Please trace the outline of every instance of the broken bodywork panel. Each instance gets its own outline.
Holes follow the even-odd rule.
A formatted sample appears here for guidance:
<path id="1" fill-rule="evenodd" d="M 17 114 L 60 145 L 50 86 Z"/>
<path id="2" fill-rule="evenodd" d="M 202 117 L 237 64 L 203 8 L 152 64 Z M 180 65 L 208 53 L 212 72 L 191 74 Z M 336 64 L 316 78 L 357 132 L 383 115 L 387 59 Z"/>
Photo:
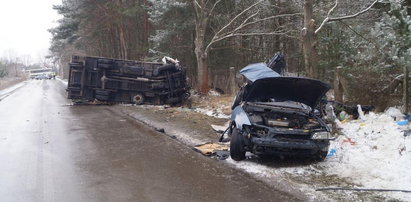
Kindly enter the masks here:
<path id="1" fill-rule="evenodd" d="M 177 61 L 172 60 L 165 58 L 165 63 L 160 63 L 144 62 L 97 57 L 93 57 L 73 56 L 70 65 L 69 78 L 67 91 L 69 99 L 91 101 L 96 99 L 100 101 L 133 103 L 138 104 L 148 103 L 155 104 L 171 104 L 180 103 L 185 99 L 188 94 L 188 89 L 185 69 L 180 66 Z"/>
<path id="2" fill-rule="evenodd" d="M 282 77 L 270 69 L 263 63 L 250 65 L 240 71 L 248 80 L 247 84 L 241 89 L 234 102 L 231 120 L 232 124 L 229 131 L 231 138 L 230 149 L 231 155 L 234 160 L 241 160 L 245 158 L 245 152 L 248 151 L 258 154 L 279 154 L 286 155 L 298 153 L 302 153 L 317 156 L 322 159 L 325 157 L 328 151 L 330 137 L 330 129 L 317 113 L 313 113 L 315 108 L 330 87 L 327 83 L 312 79 L 293 77 Z"/>
<path id="3" fill-rule="evenodd" d="M 241 74 L 249 80 L 249 81 L 254 82 L 259 79 L 268 78 L 279 77 L 280 75 L 276 72 L 272 70 L 264 63 L 258 63 L 254 64 L 251 64 L 247 66 L 240 70 L 240 74 Z"/>

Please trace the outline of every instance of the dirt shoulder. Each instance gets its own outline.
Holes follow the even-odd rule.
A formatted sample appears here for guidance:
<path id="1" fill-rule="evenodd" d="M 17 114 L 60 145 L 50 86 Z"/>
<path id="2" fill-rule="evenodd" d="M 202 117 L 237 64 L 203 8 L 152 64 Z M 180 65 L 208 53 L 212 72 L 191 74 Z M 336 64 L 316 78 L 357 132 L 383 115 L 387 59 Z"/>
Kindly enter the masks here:
<path id="1" fill-rule="evenodd" d="M 155 129 L 175 138 L 189 146 L 195 146 L 195 145 L 207 142 L 217 142 L 220 135 L 211 128 L 211 124 L 219 125 L 223 125 L 229 120 L 225 119 L 212 117 L 193 111 L 195 110 L 184 108 L 175 108 L 159 106 L 149 106 L 117 105 L 116 108 L 122 112 L 138 120 L 147 124 Z"/>

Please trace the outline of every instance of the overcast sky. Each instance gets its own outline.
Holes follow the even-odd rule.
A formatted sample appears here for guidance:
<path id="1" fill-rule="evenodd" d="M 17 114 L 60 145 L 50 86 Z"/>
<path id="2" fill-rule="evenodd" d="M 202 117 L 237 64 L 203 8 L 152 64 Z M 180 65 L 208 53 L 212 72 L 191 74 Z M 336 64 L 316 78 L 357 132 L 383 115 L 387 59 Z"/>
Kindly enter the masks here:
<path id="1" fill-rule="evenodd" d="M 61 4 L 61 0 L 0 0 L 0 57 L 6 56 L 9 52 L 13 52 L 19 55 L 30 55 L 33 60 L 37 60 L 40 55 L 45 55 L 49 47 L 51 35 L 47 30 L 57 25 L 56 22 L 60 17 L 55 10 L 52 9 L 52 5 Z"/>

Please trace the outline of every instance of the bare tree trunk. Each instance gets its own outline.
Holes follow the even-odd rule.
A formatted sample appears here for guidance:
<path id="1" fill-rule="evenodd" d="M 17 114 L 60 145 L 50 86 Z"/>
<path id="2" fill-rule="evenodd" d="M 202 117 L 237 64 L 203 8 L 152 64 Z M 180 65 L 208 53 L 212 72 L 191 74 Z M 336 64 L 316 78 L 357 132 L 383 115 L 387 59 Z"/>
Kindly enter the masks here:
<path id="1" fill-rule="evenodd" d="M 228 85 L 229 93 L 232 95 L 236 95 L 238 88 L 236 81 L 236 74 L 235 67 L 230 67 L 229 70 L 229 83 L 228 81 L 229 87 Z"/>
<path id="2" fill-rule="evenodd" d="M 304 28 L 302 33 L 303 47 L 304 61 L 305 65 L 305 69 L 309 77 L 315 78 L 317 77 L 317 73 L 316 69 L 317 61 L 316 39 L 315 28 L 315 22 L 313 18 L 313 0 L 305 0 L 304 3 Z"/>
<path id="3" fill-rule="evenodd" d="M 127 48 L 125 38 L 124 32 L 122 24 L 120 26 L 119 24 L 118 30 L 119 28 L 119 33 L 120 49 L 120 54 L 122 59 L 128 59 L 127 50 Z"/>
<path id="4" fill-rule="evenodd" d="M 404 69 L 403 86 L 403 103 L 404 113 L 408 113 L 409 111 L 409 75 L 408 66 L 406 65 L 404 65 Z"/>
<path id="5" fill-rule="evenodd" d="M 339 102 L 344 103 L 343 94 L 344 96 L 344 90 L 341 79 L 341 71 L 340 73 L 341 68 L 339 65 L 335 70 L 334 88 L 334 96 L 335 100 Z"/>
<path id="6" fill-rule="evenodd" d="M 125 40 L 124 24 L 123 26 L 124 20 L 122 15 L 121 13 L 117 16 L 119 19 L 119 23 L 117 27 L 118 31 L 119 42 L 120 46 L 120 55 L 122 59 L 126 59 L 128 58 L 127 49 L 126 38 Z M 118 6 L 121 8 L 119 9 L 123 8 L 123 4 L 122 0 L 118 0 Z"/>
<path id="7" fill-rule="evenodd" d="M 198 70 L 197 74 L 199 82 L 198 91 L 202 94 L 204 95 L 207 94 L 209 89 L 208 84 L 208 60 L 207 62 L 208 58 L 206 55 L 208 55 L 202 52 L 204 51 L 200 51 L 198 54 L 196 51 L 196 54 Z"/>
<path id="8" fill-rule="evenodd" d="M 197 61 L 197 75 L 199 83 L 197 87 L 199 93 L 204 95 L 207 94 L 209 89 L 208 84 L 208 54 L 205 49 L 206 49 L 205 44 L 205 37 L 206 29 L 208 21 L 207 13 L 203 10 L 199 9 L 204 7 L 206 2 L 200 1 L 200 8 L 195 6 L 196 12 L 196 34 L 194 43 L 195 45 L 195 53 Z"/>

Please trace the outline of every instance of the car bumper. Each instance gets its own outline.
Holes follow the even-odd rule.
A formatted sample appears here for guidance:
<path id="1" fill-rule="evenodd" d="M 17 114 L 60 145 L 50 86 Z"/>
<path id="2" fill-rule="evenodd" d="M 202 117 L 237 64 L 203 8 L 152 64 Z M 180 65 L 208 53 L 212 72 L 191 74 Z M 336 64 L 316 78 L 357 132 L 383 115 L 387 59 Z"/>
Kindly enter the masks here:
<path id="1" fill-rule="evenodd" d="M 267 147 L 283 149 L 294 149 L 315 150 L 321 150 L 324 148 L 328 147 L 329 143 L 329 140 L 320 140 L 322 141 L 314 140 L 289 139 L 281 138 L 261 138 L 253 137 L 251 138 L 251 142 L 254 146 L 261 147 Z"/>

